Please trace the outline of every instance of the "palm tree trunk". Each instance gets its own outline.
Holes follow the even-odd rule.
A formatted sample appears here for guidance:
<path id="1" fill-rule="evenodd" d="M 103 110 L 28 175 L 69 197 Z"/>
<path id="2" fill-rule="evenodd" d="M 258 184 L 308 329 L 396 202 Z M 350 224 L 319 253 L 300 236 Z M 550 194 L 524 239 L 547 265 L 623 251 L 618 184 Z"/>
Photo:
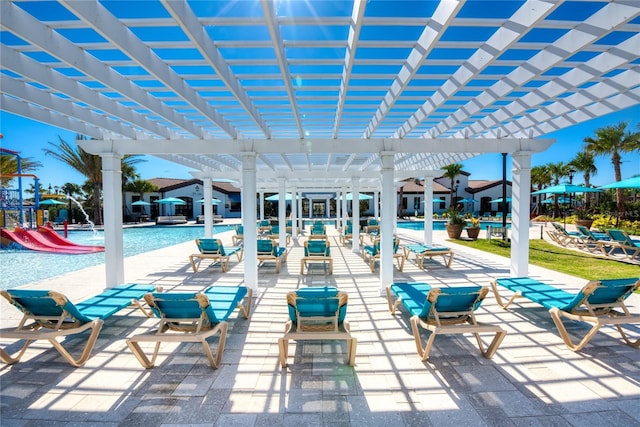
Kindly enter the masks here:
<path id="1" fill-rule="evenodd" d="M 621 160 L 619 152 L 614 152 L 612 156 L 612 161 L 614 168 L 615 181 L 618 182 L 622 180 L 621 171 Z M 618 214 L 618 218 L 625 218 L 625 208 L 622 188 L 618 188 L 616 191 L 616 199 Z"/>

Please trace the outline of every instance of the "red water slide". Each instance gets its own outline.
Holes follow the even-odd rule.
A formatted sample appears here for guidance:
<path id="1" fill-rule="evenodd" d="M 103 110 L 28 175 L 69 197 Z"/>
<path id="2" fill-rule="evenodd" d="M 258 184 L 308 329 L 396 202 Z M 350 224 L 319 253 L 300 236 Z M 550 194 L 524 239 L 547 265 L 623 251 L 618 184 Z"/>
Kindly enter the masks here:
<path id="1" fill-rule="evenodd" d="M 29 230 L 21 228 L 16 228 L 13 232 L 4 228 L 0 230 L 0 236 L 5 240 L 16 243 L 26 249 L 43 252 L 66 254 L 84 254 L 104 251 L 104 246 L 95 246 L 79 245 L 61 237 L 53 230 L 42 228 L 38 231 Z M 55 243 L 56 239 L 60 243 Z"/>
<path id="2" fill-rule="evenodd" d="M 48 227 L 38 226 L 37 232 L 50 241 L 54 244 L 67 247 L 80 248 L 84 249 L 91 252 L 97 252 L 104 251 L 104 246 L 84 245 L 78 244 L 64 237 L 59 234 L 54 230 Z"/>

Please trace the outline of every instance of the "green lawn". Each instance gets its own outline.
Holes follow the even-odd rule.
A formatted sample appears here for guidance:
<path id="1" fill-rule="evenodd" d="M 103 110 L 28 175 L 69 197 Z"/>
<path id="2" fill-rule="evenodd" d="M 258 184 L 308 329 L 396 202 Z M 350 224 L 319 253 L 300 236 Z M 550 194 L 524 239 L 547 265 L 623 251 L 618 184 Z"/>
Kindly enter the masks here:
<path id="1" fill-rule="evenodd" d="M 531 264 L 590 280 L 640 277 L 640 266 L 617 261 L 600 258 L 592 256 L 587 253 L 564 249 L 541 240 L 530 240 L 529 260 Z M 510 258 L 510 245 L 499 240 L 488 241 L 484 239 L 472 241 L 455 240 L 455 243 Z"/>

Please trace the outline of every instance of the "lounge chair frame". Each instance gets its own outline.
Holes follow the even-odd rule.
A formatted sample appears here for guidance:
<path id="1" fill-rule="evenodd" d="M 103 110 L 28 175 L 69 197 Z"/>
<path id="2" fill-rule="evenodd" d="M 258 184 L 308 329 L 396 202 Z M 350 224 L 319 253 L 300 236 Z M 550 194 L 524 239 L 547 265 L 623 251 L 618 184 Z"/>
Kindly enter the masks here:
<path id="1" fill-rule="evenodd" d="M 402 293 L 396 294 L 393 289 L 399 289 L 392 284 L 387 286 L 386 290 L 389 309 L 394 316 L 398 307 L 405 304 L 420 308 L 423 313 L 411 315 L 410 321 L 417 352 L 423 362 L 427 360 L 437 335 L 448 334 L 462 334 L 471 333 L 475 336 L 481 355 L 486 358 L 492 358 L 508 332 L 497 325 L 478 323 L 474 313 L 486 296 L 489 290 L 485 287 L 443 288 L 433 288 L 422 283 L 422 292 L 403 293 L 407 300 L 403 300 Z M 439 299 L 453 301 L 460 297 L 465 298 L 474 297 L 464 309 L 453 311 L 440 311 Z M 481 333 L 493 333 L 494 337 L 486 350 L 480 336 Z M 420 332 L 420 327 L 432 332 L 424 345 Z M 415 284 L 406 283 L 398 285 L 411 287 Z M 449 304 L 445 303 L 442 308 Z"/>
<path id="2" fill-rule="evenodd" d="M 442 256 L 445 264 L 446 268 L 450 268 L 454 258 L 454 253 L 451 248 L 443 247 L 436 247 L 419 244 L 413 245 L 405 245 L 403 248 L 405 259 L 409 260 L 409 257 L 411 253 L 415 254 L 416 262 L 417 266 L 422 269 L 424 268 L 424 261 L 426 257 L 431 259 L 436 256 Z"/>
<path id="3" fill-rule="evenodd" d="M 369 260 L 368 261 L 371 272 L 375 272 L 375 266 L 376 262 L 380 260 L 380 236 L 374 240 L 373 245 L 368 245 L 364 246 L 361 253 L 363 261 L 366 261 L 368 256 Z M 397 261 L 398 270 L 402 272 L 404 267 L 405 258 L 404 252 L 398 252 L 399 246 L 400 241 L 398 237 L 394 237 L 394 249 L 393 258 Z"/>
<path id="4" fill-rule="evenodd" d="M 304 250 L 307 255 L 302 257 L 300 263 L 300 274 L 303 274 L 305 267 L 309 267 L 310 264 L 315 263 L 321 263 L 325 266 L 328 262 L 328 274 L 333 274 L 333 259 L 330 254 L 326 254 L 330 251 L 330 245 L 329 240 L 325 240 L 325 250 L 321 252 L 315 252 L 309 249 L 310 242 L 308 240 L 304 242 Z M 315 240 L 311 244 L 317 243 Z"/>
<path id="5" fill-rule="evenodd" d="M 220 239 L 195 239 L 196 244 L 201 252 L 189 255 L 189 261 L 192 268 L 193 272 L 198 272 L 201 262 L 206 259 L 212 261 L 212 263 L 219 263 L 221 268 L 222 272 L 226 272 L 228 269 L 231 255 L 235 255 L 239 263 L 242 260 L 244 248 L 242 246 L 224 247 Z M 215 248 L 209 251 L 202 250 L 202 242 L 205 240 L 211 240 L 216 241 Z"/>
<path id="6" fill-rule="evenodd" d="M 286 322 L 284 336 L 278 340 L 280 361 L 282 369 L 287 366 L 289 340 L 345 340 L 347 351 L 347 365 L 355 366 L 355 360 L 357 344 L 357 339 L 351 335 L 349 322 L 345 320 L 340 321 L 340 312 L 345 309 L 348 302 L 348 294 L 339 290 L 335 296 L 310 297 L 298 295 L 296 291 L 288 292 L 286 297 L 288 305 L 294 308 L 296 323 L 290 319 Z M 334 311 L 326 315 L 306 316 L 298 310 L 299 302 L 305 300 L 322 300 L 324 304 L 331 305 L 332 303 L 338 308 Z"/>
<path id="7" fill-rule="evenodd" d="M 614 250 L 617 249 L 621 249 L 627 258 L 632 259 L 640 255 L 640 243 L 635 243 L 638 241 L 633 241 L 627 232 L 620 230 L 614 229 L 610 229 L 605 231 L 611 239 L 610 244 L 610 249 L 608 253 L 610 256 Z"/>
<path id="8" fill-rule="evenodd" d="M 260 244 L 258 244 L 257 259 L 259 263 L 259 266 L 265 262 L 274 262 L 276 267 L 276 273 L 279 273 L 281 268 L 281 264 L 286 262 L 287 256 L 287 252 L 286 248 L 280 247 L 274 242 L 270 239 L 262 239 L 262 241 L 269 242 L 271 243 L 271 249 L 268 251 L 264 250 L 260 250 Z"/>
<path id="9" fill-rule="evenodd" d="M 128 339 L 126 343 L 143 367 L 149 369 L 154 367 L 159 353 L 160 346 L 163 342 L 192 343 L 201 343 L 202 347 L 211 367 L 217 369 L 220 365 L 225 346 L 228 327 L 227 317 L 218 320 L 213 313 L 211 306 L 212 302 L 207 295 L 214 297 L 216 288 L 228 290 L 232 287 L 213 287 L 208 289 L 205 293 L 187 294 L 181 299 L 173 299 L 179 293 L 163 294 L 146 294 L 144 298 L 152 309 L 160 316 L 160 323 L 155 333 L 148 333 L 136 335 Z M 166 317 L 159 304 L 166 298 L 171 298 L 167 301 L 181 303 L 196 301 L 200 308 L 200 315 L 196 317 Z M 252 297 L 252 289 L 242 287 L 246 292 L 244 305 L 241 300 L 234 308 L 239 308 L 244 317 L 248 318 L 250 314 Z M 207 340 L 219 333 L 220 335 L 214 356 L 214 354 Z M 155 343 L 150 359 L 139 343 Z"/>
<path id="10" fill-rule="evenodd" d="M 562 307 L 553 306 L 554 302 L 559 304 L 564 301 L 554 301 L 549 295 L 560 292 L 569 297 L 572 295 L 547 284 L 527 277 L 519 278 L 497 279 L 491 281 L 491 286 L 498 304 L 505 309 L 518 298 L 522 297 L 542 305 L 549 310 L 550 315 L 565 345 L 571 350 L 576 352 L 582 350 L 603 326 L 610 325 L 615 326 L 625 343 L 635 348 L 640 348 L 640 338 L 634 341 L 628 338 L 621 325 L 628 324 L 640 323 L 640 316 L 631 314 L 624 302 L 630 294 L 640 288 L 640 279 L 622 279 L 595 281 L 589 281 L 573 299 L 569 304 L 570 308 L 566 309 Z M 609 282 L 621 282 L 621 281 L 631 280 L 628 290 L 614 300 L 600 303 L 592 302 L 591 298 L 598 299 L 597 291 L 604 289 Z M 574 342 L 563 322 L 563 318 L 588 323 L 592 325 L 589 330 L 578 342 Z M 508 300 L 504 301 L 500 295 L 498 285 L 515 292 Z M 536 286 L 534 291 L 526 291 L 524 286 Z"/>
<path id="11" fill-rule="evenodd" d="M 75 305 L 63 294 L 55 291 L 37 291 L 25 290 L 31 295 L 26 295 L 24 289 L 19 295 L 17 291 L 7 290 L 1 290 L 0 294 L 11 304 L 17 307 L 24 314 L 17 327 L 0 330 L 0 337 L 6 339 L 25 340 L 24 346 L 14 355 L 10 355 L 4 349 L 0 349 L 0 359 L 7 364 L 11 365 L 20 361 L 30 344 L 38 340 L 47 340 L 69 364 L 75 367 L 82 367 L 90 357 L 105 320 L 114 313 L 128 306 L 138 307 L 147 317 L 151 317 L 152 313 L 144 308 L 137 299 L 142 297 L 144 293 L 154 288 L 154 286 L 136 285 L 128 284 L 108 289 L 100 294 L 86 301 L 96 308 L 102 301 L 109 310 L 100 317 L 89 318 L 86 314 L 88 310 L 82 310 L 82 303 Z M 74 357 L 71 353 L 58 339 L 81 333 L 88 330 L 90 334 L 78 357 Z M 109 295 L 121 291 L 134 295 L 130 300 L 127 296 L 123 301 L 115 303 L 113 299 L 109 300 Z M 38 306 L 43 307 L 45 308 L 39 313 L 33 313 Z M 162 288 L 155 288 L 158 292 Z"/>

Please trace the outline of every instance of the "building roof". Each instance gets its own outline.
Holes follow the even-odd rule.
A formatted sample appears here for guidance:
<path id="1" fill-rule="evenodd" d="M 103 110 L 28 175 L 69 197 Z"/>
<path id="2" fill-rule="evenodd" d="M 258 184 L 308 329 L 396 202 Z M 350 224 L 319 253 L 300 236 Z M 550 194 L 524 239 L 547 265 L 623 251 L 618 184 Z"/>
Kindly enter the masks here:
<path id="1" fill-rule="evenodd" d="M 337 187 L 359 177 L 362 190 L 379 187 L 382 162 L 390 155 L 397 180 L 414 177 L 484 153 L 540 152 L 552 144 L 544 135 L 640 103 L 639 35 L 640 2 L 552 1 L 260 1 L 52 1 L 42 2 L 0 1 L 2 65 L 0 106 L 3 110 L 96 138 L 79 144 L 91 153 L 153 154 L 215 177 L 240 179 L 244 161 L 255 154 L 259 187 L 276 188 L 281 177 L 300 188 Z"/>

